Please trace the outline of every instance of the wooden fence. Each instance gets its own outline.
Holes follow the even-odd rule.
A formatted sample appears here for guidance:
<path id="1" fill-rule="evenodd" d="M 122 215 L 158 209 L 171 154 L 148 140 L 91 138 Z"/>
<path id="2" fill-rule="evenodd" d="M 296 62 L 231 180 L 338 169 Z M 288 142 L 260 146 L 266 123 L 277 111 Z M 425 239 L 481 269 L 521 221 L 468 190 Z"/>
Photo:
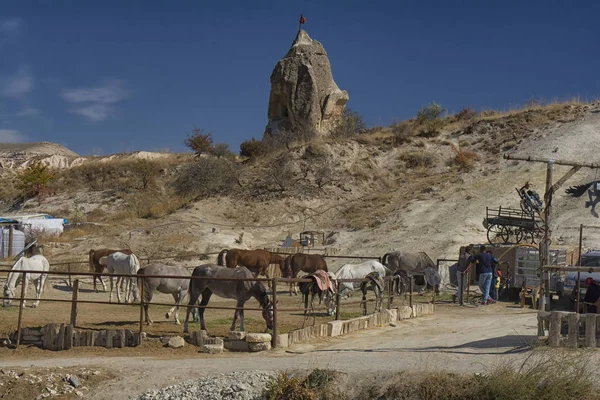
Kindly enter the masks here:
<path id="1" fill-rule="evenodd" d="M 538 337 L 546 337 L 548 341 L 548 345 L 552 347 L 564 347 L 575 348 L 582 347 L 593 348 L 597 346 L 600 321 L 600 315 L 596 314 L 579 314 L 574 312 L 554 311 L 549 312 L 541 311 L 538 314 Z"/>

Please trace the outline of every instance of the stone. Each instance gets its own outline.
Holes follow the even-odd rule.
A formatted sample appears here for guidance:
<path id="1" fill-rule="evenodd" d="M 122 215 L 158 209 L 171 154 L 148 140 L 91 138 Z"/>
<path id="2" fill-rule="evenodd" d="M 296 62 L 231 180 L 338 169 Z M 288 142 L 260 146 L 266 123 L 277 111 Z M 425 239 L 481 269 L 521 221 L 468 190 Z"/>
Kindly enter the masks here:
<path id="1" fill-rule="evenodd" d="M 241 340 L 245 339 L 246 336 L 246 332 L 240 331 L 230 331 L 228 334 L 228 338 L 232 340 Z"/>
<path id="2" fill-rule="evenodd" d="M 287 334 L 278 334 L 276 338 L 276 346 L 279 348 L 288 348 L 289 346 L 289 335 Z"/>
<path id="3" fill-rule="evenodd" d="M 328 336 L 334 337 L 343 334 L 344 321 L 340 321 L 336 320 L 337 321 L 332 321 L 327 323 L 328 327 Z"/>
<path id="4" fill-rule="evenodd" d="M 270 77 L 271 87 L 268 111 L 268 124 L 265 131 L 265 135 L 276 135 L 280 132 L 286 131 L 293 132 L 313 132 L 324 135 L 328 134 L 336 125 L 343 114 L 345 106 L 349 98 L 348 93 L 339 89 L 333 78 L 331 67 L 327 54 L 322 44 L 310 38 L 304 30 L 300 30 L 287 54 L 277 63 Z"/>
<path id="5" fill-rule="evenodd" d="M 393 322 L 391 322 L 388 324 L 392 327 L 397 327 L 397 324 Z"/>
<path id="6" fill-rule="evenodd" d="M 202 348 L 202 352 L 204 353 L 213 354 L 219 354 L 223 352 L 223 345 L 209 344 L 204 344 Z"/>
<path id="7" fill-rule="evenodd" d="M 402 306 L 398 308 L 398 320 L 406 319 L 410 319 L 412 316 L 412 308 L 409 306 Z"/>
<path id="8" fill-rule="evenodd" d="M 176 348 L 180 348 L 185 346 L 185 340 L 180 336 L 175 336 L 171 338 L 170 338 L 168 342 L 168 347 L 176 349 Z"/>
<path id="9" fill-rule="evenodd" d="M 71 375 L 68 380 L 69 384 L 75 388 L 78 388 L 81 384 L 81 382 L 79 378 L 75 375 Z"/>
<path id="10" fill-rule="evenodd" d="M 265 333 L 248 333 L 246 336 L 246 341 L 250 343 L 258 343 L 271 342 L 272 338 L 271 334 Z"/>
<path id="11" fill-rule="evenodd" d="M 385 314 L 386 313 L 388 317 L 388 321 L 386 322 L 394 322 L 398 320 L 398 310 L 396 309 L 388 309 L 390 310 L 385 310 Z"/>
<path id="12" fill-rule="evenodd" d="M 256 352 L 270 350 L 271 348 L 271 343 L 269 342 L 256 342 L 254 343 L 248 343 L 250 351 L 252 352 Z"/>
<path id="13" fill-rule="evenodd" d="M 244 340 L 233 340 L 229 339 L 231 340 L 225 340 L 223 344 L 224 348 L 230 351 L 242 351 L 246 352 L 249 351 L 249 343 Z"/>

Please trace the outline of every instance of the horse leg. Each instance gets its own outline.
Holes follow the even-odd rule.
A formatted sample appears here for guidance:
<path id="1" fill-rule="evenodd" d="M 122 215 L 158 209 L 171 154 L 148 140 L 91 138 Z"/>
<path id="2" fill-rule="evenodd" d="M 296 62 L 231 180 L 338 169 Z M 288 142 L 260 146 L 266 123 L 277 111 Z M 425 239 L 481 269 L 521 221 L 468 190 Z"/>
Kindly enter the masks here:
<path id="1" fill-rule="evenodd" d="M 110 277 L 110 290 L 109 299 L 109 303 L 112 302 L 113 283 L 113 278 L 115 277 L 111 276 Z"/>
<path id="2" fill-rule="evenodd" d="M 151 300 L 153 296 L 153 290 L 148 289 L 144 291 L 144 299 L 143 306 L 145 314 L 145 321 L 148 325 L 152 325 L 153 321 L 150 319 L 148 309 L 149 311 L 149 303 Z"/>
<path id="3" fill-rule="evenodd" d="M 173 293 L 172 295 L 176 304 L 177 305 L 173 307 L 166 313 L 165 318 L 168 319 L 169 319 L 172 314 L 177 308 L 178 311 L 178 307 L 180 300 L 180 292 L 176 292 L 178 293 Z M 178 315 L 176 315 L 176 324 L 180 324 L 178 317 Z"/>
<path id="4" fill-rule="evenodd" d="M 106 292 L 106 285 L 103 280 L 101 275 L 99 275 L 97 276 L 101 283 L 103 288 L 103 291 Z M 98 291 L 96 288 L 96 292 Z"/>
<path id="5" fill-rule="evenodd" d="M 24 290 L 24 297 L 22 298 L 27 298 L 28 285 L 29 281 L 29 274 L 26 274 L 26 275 L 25 279 L 22 280 L 22 284 L 25 285 Z M 27 300 L 23 300 L 22 303 L 23 303 L 23 307 L 25 307 L 26 301 Z"/>
<path id="6" fill-rule="evenodd" d="M 238 315 L 240 319 L 240 331 L 244 332 L 245 331 L 244 320 L 244 310 L 243 312 L 244 302 L 239 300 L 236 304 L 236 312 L 235 310 L 233 322 L 230 329 L 231 331 L 235 331 L 235 327 L 237 320 Z"/>
<path id="7" fill-rule="evenodd" d="M 184 323 L 184 327 L 183 332 L 187 334 L 188 330 L 189 316 L 191 311 L 196 308 L 196 303 L 200 294 L 199 290 L 194 290 L 190 287 L 190 292 L 188 304 L 186 312 L 186 317 Z"/>
<path id="8" fill-rule="evenodd" d="M 199 311 L 199 315 L 201 327 L 202 330 L 207 330 L 205 324 L 204 315 L 205 307 L 208 303 L 212 294 L 211 290 L 206 289 L 205 290 L 202 295 L 202 299 L 200 303 L 201 307 Z"/>
<path id="9" fill-rule="evenodd" d="M 179 311 L 180 305 L 182 301 L 185 296 L 186 292 L 180 291 L 176 302 L 175 309 L 175 321 L 177 325 L 180 325 L 179 315 Z"/>
<path id="10" fill-rule="evenodd" d="M 116 287 L 117 299 L 118 303 L 121 303 L 120 289 L 120 285 L 122 282 L 122 277 L 117 277 L 116 283 Z"/>

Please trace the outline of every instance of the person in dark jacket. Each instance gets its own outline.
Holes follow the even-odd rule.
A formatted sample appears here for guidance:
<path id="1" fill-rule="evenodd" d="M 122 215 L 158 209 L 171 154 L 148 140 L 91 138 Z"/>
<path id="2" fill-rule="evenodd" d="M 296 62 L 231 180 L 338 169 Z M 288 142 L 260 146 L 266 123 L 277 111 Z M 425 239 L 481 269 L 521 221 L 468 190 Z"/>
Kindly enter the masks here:
<path id="1" fill-rule="evenodd" d="M 584 299 L 584 302 L 587 306 L 587 313 L 598 313 L 598 301 L 600 298 L 600 285 L 592 278 L 590 277 L 585 280 L 586 292 Z"/>
<path id="2" fill-rule="evenodd" d="M 474 257 L 477 267 L 479 274 L 479 286 L 483 296 L 481 305 L 487 305 L 492 303 L 492 299 L 489 297 L 492 280 L 493 271 L 492 262 L 499 263 L 497 259 L 491 254 L 486 252 L 486 247 L 481 245 L 480 249 L 480 253 Z"/>

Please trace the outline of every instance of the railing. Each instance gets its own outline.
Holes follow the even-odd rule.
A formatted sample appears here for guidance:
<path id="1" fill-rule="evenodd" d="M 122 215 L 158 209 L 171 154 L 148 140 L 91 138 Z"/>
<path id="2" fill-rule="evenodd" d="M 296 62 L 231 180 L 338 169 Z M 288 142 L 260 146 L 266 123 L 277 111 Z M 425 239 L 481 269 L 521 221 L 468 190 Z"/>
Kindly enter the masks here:
<path id="1" fill-rule="evenodd" d="M 277 312 L 318 311 L 323 310 L 327 307 L 277 308 L 277 283 L 311 283 L 313 279 L 283 278 L 225 278 L 183 275 L 141 275 L 98 273 L 88 272 L 77 273 L 50 271 L 46 275 L 63 276 L 68 275 L 70 280 L 70 275 L 92 277 L 97 276 L 142 279 L 139 292 L 140 298 L 140 310 L 138 338 L 141 342 L 144 318 L 144 279 L 149 278 L 159 278 L 205 280 L 245 281 L 262 282 L 270 282 L 272 290 L 273 328 L 272 341 L 272 346 L 277 347 Z M 26 282 L 25 275 L 29 273 L 34 274 L 40 274 L 38 270 L 23 270 L 15 271 L 8 269 L 0 269 L 0 273 L 14 273 L 21 274 L 21 290 L 20 297 L 9 298 L 0 296 L 1 301 L 8 300 L 19 301 L 19 309 L 17 325 L 17 346 L 20 345 L 24 301 L 35 301 L 35 298 L 25 298 L 25 292 Z M 104 301 L 81 300 L 78 298 L 79 280 L 75 279 L 73 286 L 72 299 L 44 299 L 45 302 L 71 303 L 70 325 L 77 326 L 77 304 L 130 305 L 126 303 L 115 303 Z M 393 277 L 387 276 L 384 280 L 388 298 L 387 309 L 392 308 L 394 298 L 393 287 Z M 230 307 L 218 306 L 205 306 L 195 305 L 196 308 L 229 310 L 263 311 L 263 308 Z M 367 303 L 375 301 L 362 298 L 364 300 L 344 303 L 345 306 L 361 304 L 366 316 Z M 339 283 L 371 282 L 367 277 L 359 279 L 335 279 Z M 340 320 L 341 298 L 340 293 L 336 293 L 336 320 Z M 409 296 L 409 306 L 413 306 L 413 279 L 411 276 L 409 292 L 404 294 Z M 172 307 L 172 303 L 153 303 L 147 304 Z M 435 294 L 433 299 L 435 303 Z"/>

